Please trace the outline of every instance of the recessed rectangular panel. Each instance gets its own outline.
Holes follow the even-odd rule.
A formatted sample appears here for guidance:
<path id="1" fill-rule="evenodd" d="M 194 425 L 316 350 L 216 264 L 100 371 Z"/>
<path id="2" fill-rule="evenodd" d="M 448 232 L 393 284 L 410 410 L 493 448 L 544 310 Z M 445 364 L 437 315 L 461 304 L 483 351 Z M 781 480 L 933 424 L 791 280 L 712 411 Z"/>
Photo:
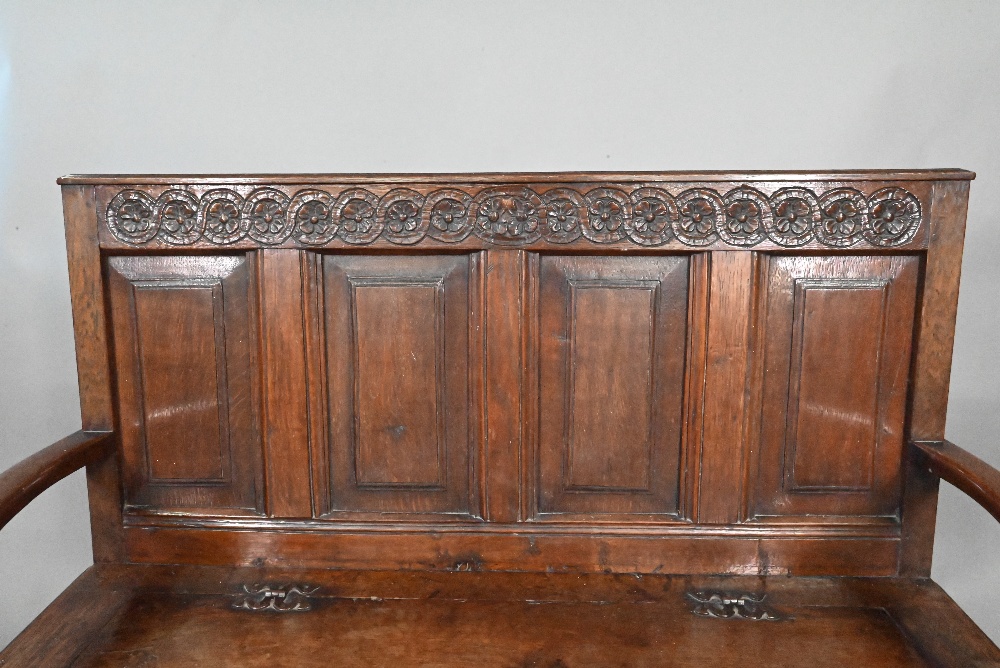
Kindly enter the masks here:
<path id="1" fill-rule="evenodd" d="M 473 469 L 475 445 L 470 429 L 480 400 L 470 394 L 469 374 L 476 363 L 470 345 L 471 283 L 476 256 L 462 255 L 427 256 L 327 256 L 322 260 L 329 425 L 325 457 L 327 486 L 325 515 L 379 520 L 433 514 L 465 515 L 473 513 Z"/>
<path id="2" fill-rule="evenodd" d="M 261 446 L 254 406 L 255 345 L 250 322 L 252 304 L 249 266 L 244 257 L 116 257 L 109 260 L 109 279 L 119 405 L 126 504 L 135 509 L 210 515 L 257 514 L 261 508 Z"/>
<path id="3" fill-rule="evenodd" d="M 617 258 L 541 256 L 538 282 L 539 432 L 534 484 L 537 517 L 553 519 L 599 514 L 609 519 L 677 515 L 679 495 L 684 374 L 687 334 L 688 260 L 686 256 Z"/>
<path id="4" fill-rule="evenodd" d="M 786 460 L 787 488 L 792 491 L 827 490 L 868 490 L 872 482 L 878 411 L 879 367 L 887 292 L 887 282 L 803 279 L 796 282 L 793 342 L 789 424 L 792 428 Z M 867 326 L 858 328 L 859 320 Z"/>
<path id="5" fill-rule="evenodd" d="M 225 395 L 220 396 L 220 387 L 225 385 L 224 341 L 217 341 L 225 332 L 220 309 L 216 309 L 216 298 L 221 303 L 221 283 L 215 279 L 210 285 L 185 284 L 157 286 L 156 282 L 135 285 L 134 299 L 142 389 L 146 447 L 150 480 L 225 480 L 228 446 L 224 441 L 228 434 L 224 427 Z M 189 342 L 182 354 L 178 354 L 173 342 Z M 178 443 L 187 443 L 182 455 Z"/>
<path id="6" fill-rule="evenodd" d="M 446 481 L 444 462 L 444 415 L 439 401 L 443 388 L 442 294 L 443 282 L 437 279 L 401 281 L 397 279 L 351 278 L 354 325 L 357 429 L 355 441 L 355 466 L 359 486 L 370 487 L 392 486 L 422 488 L 440 488 Z"/>
<path id="7" fill-rule="evenodd" d="M 753 514 L 782 516 L 894 516 L 898 511 L 906 397 L 919 261 L 916 257 L 870 257 L 771 257 L 767 262 L 763 325 L 758 332 L 763 358 L 760 430 L 756 449 L 758 482 Z"/>
<path id="8" fill-rule="evenodd" d="M 565 489 L 575 491 L 649 491 L 653 424 L 653 351 L 657 281 L 614 281 L 571 281 L 572 337 L 569 372 L 571 379 L 570 429 Z"/>

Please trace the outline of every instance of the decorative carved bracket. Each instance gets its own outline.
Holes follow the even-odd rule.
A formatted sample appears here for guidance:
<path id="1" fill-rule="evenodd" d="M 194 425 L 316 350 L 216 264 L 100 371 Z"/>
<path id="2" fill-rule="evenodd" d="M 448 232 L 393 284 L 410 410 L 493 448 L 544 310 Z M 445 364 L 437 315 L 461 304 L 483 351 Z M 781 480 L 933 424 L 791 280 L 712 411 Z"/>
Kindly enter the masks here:
<path id="1" fill-rule="evenodd" d="M 310 587 L 303 585 L 266 585 L 254 584 L 252 585 L 243 585 L 243 592 L 237 595 L 237 599 L 233 604 L 234 609 L 255 611 L 298 612 L 310 611 L 312 605 L 309 599 L 318 591 L 319 587 Z"/>
<path id="2" fill-rule="evenodd" d="M 686 596 L 691 604 L 692 613 L 699 616 L 723 619 L 744 619 L 756 621 L 778 621 L 791 619 L 789 617 L 780 615 L 764 604 L 766 594 L 739 592 L 696 591 L 698 592 L 687 592 Z"/>

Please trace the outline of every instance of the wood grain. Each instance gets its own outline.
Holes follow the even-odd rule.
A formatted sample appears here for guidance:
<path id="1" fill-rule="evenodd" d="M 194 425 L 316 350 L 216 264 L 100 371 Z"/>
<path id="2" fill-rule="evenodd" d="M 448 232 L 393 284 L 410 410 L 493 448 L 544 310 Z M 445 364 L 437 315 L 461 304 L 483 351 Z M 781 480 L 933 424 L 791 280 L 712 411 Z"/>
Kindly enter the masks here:
<path id="1" fill-rule="evenodd" d="M 305 350 L 307 336 L 303 309 L 307 298 L 303 283 L 303 255 L 297 251 L 265 250 L 258 253 L 258 272 L 260 283 L 260 328 L 261 366 L 263 382 L 262 401 L 263 432 L 266 455 L 267 510 L 270 515 L 278 517 L 313 517 L 308 402 L 304 400 L 307 395 L 307 376 Z"/>
<path id="2" fill-rule="evenodd" d="M 526 257 L 524 251 L 496 250 L 486 252 L 484 260 L 485 270 L 485 415 L 484 464 L 486 472 L 485 503 L 485 518 L 494 522 L 513 522 L 523 519 L 521 470 L 523 453 L 522 429 L 524 416 L 523 409 L 525 339 L 524 334 L 526 290 Z"/>
<path id="3" fill-rule="evenodd" d="M 114 429 L 115 413 L 112 398 L 112 368 L 103 279 L 103 269 L 98 238 L 98 217 L 95 188 L 91 186 L 67 186 L 62 189 L 70 292 L 73 314 L 82 430 L 106 431 Z M 91 463 L 87 468 L 87 481 L 93 554 L 96 562 L 120 561 L 123 557 L 121 474 L 117 454 L 113 452 L 107 457 Z"/>
<path id="4" fill-rule="evenodd" d="M 540 519 L 565 520 L 576 514 L 635 521 L 643 514 L 660 515 L 661 521 L 679 514 L 681 443 L 689 273 L 687 256 L 630 258 L 546 256 L 541 259 L 539 309 L 539 441 L 535 498 Z"/>
<path id="5" fill-rule="evenodd" d="M 739 521 L 742 495 L 744 456 L 744 435 L 750 342 L 750 326 L 753 316 L 753 293 L 755 262 L 753 255 L 741 252 L 715 251 L 711 257 L 706 362 L 697 521 L 704 524 L 724 524 Z"/>
<path id="6" fill-rule="evenodd" d="M 0 474 L 0 530 L 31 501 L 44 491 L 73 472 L 99 459 L 107 457 L 113 448 L 114 438 L 110 432 L 79 431 L 33 454 Z"/>
<path id="7" fill-rule="evenodd" d="M 937 442 L 916 442 L 912 444 L 918 462 L 939 478 L 953 485 L 968 495 L 1000 522 L 1000 472 L 976 456 L 948 441 Z"/>

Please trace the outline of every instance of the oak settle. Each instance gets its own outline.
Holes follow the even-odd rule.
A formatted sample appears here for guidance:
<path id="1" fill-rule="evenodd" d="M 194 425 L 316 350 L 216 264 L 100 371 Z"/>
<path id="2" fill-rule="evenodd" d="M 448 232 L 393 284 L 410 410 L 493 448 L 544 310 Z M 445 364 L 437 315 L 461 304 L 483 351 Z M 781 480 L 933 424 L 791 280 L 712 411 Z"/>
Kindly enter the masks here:
<path id="1" fill-rule="evenodd" d="M 768 666 L 1000 666 L 1000 651 L 929 577 L 939 478 L 954 483 L 1000 519 L 1000 473 L 943 438 L 970 172 L 955 169 L 852 172 L 458 174 L 454 175 L 73 176 L 62 179 L 84 429 L 0 475 L 0 527 L 54 481 L 87 466 L 95 563 L 0 654 L 0 666 L 688 666 L 756 662 Z"/>

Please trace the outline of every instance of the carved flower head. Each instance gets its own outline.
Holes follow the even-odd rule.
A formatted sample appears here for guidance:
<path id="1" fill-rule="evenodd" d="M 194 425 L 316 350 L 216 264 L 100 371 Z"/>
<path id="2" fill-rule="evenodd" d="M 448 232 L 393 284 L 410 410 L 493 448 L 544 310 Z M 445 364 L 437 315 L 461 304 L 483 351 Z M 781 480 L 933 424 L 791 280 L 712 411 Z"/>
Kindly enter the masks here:
<path id="1" fill-rule="evenodd" d="M 536 209 L 531 203 L 520 197 L 504 196 L 495 196 L 489 198 L 480 205 L 477 219 L 482 228 L 495 234 L 513 237 L 519 236 L 527 232 L 533 232 L 537 227 L 538 222 Z"/>
<path id="2" fill-rule="evenodd" d="M 166 202 L 163 208 L 161 216 L 161 224 L 164 229 L 172 234 L 189 234 L 196 228 L 196 209 L 188 202 L 181 199 L 173 199 Z"/>
<path id="3" fill-rule="evenodd" d="M 140 235 L 150 230 L 153 224 L 152 214 L 152 210 L 147 204 L 140 200 L 127 200 L 121 206 L 118 211 L 117 216 L 119 224 L 124 231 L 130 234 Z"/>
<path id="4" fill-rule="evenodd" d="M 207 208 L 206 223 L 207 228 L 217 235 L 226 236 L 235 233 L 239 228 L 239 208 L 232 202 L 226 199 L 218 199 L 211 202 Z"/>
<path id="5" fill-rule="evenodd" d="M 872 227 L 877 235 L 887 237 L 896 237 L 909 227 L 910 222 L 907 217 L 906 205 L 904 201 L 888 199 L 877 202 L 871 211 Z"/>
<path id="6" fill-rule="evenodd" d="M 746 199 L 742 199 L 731 203 L 726 210 L 726 227 L 733 234 L 739 236 L 751 235 L 759 229 L 761 221 L 761 210 L 756 202 Z"/>
<path id="7" fill-rule="evenodd" d="M 386 214 L 388 228 L 395 233 L 415 230 L 419 224 L 419 220 L 420 210 L 412 200 L 404 199 L 392 203 L 388 208 Z"/>
<path id="8" fill-rule="evenodd" d="M 281 203 L 273 199 L 261 199 L 254 204 L 251 212 L 250 219 L 251 223 L 256 231 L 263 235 L 268 234 L 276 234 L 280 232 L 284 225 L 283 219 L 285 214 L 284 209 Z"/>
<path id="9" fill-rule="evenodd" d="M 640 232 L 650 231 L 658 233 L 662 231 L 669 222 L 669 210 L 666 203 L 660 199 L 653 197 L 645 197 L 635 204 L 633 208 L 633 224 L 635 229 Z"/>
<path id="10" fill-rule="evenodd" d="M 681 220 L 680 227 L 690 235 L 698 236 L 707 235 L 713 231 L 714 225 L 715 209 L 711 202 L 703 197 L 695 197 L 684 204 L 680 210 Z"/>
<path id="11" fill-rule="evenodd" d="M 568 199 L 557 199 L 549 202 L 547 210 L 547 219 L 550 230 L 554 233 L 574 231 L 579 223 L 579 219 L 577 207 L 573 202 Z"/>
<path id="12" fill-rule="evenodd" d="M 299 228 L 307 235 L 321 235 L 325 234 L 331 223 L 329 207 L 320 201 L 314 200 L 304 203 L 298 210 L 295 217 Z"/>
<path id="13" fill-rule="evenodd" d="M 466 209 L 459 201 L 449 198 L 444 198 L 435 203 L 431 210 L 430 219 L 432 225 L 437 229 L 447 232 L 455 232 L 460 230 L 466 213 Z"/>
<path id="14" fill-rule="evenodd" d="M 375 209 L 370 203 L 363 199 L 357 198 L 349 200 L 343 207 L 341 215 L 344 222 L 344 226 L 347 231 L 353 233 L 363 233 L 367 232 L 372 228 L 375 214 Z"/>
<path id="15" fill-rule="evenodd" d="M 862 213 L 850 198 L 842 198 L 830 202 L 823 211 L 823 225 L 828 235 L 832 238 L 848 238 L 855 234 L 862 228 Z"/>
<path id="16" fill-rule="evenodd" d="M 611 197 L 602 197 L 593 202 L 590 211 L 590 221 L 593 228 L 599 231 L 615 231 L 619 229 L 624 222 L 624 209 L 620 202 Z"/>
<path id="17" fill-rule="evenodd" d="M 809 229 L 809 222 L 810 206 L 807 201 L 799 197 L 789 197 L 779 203 L 775 210 L 774 228 L 783 235 L 796 236 L 803 234 Z"/>

